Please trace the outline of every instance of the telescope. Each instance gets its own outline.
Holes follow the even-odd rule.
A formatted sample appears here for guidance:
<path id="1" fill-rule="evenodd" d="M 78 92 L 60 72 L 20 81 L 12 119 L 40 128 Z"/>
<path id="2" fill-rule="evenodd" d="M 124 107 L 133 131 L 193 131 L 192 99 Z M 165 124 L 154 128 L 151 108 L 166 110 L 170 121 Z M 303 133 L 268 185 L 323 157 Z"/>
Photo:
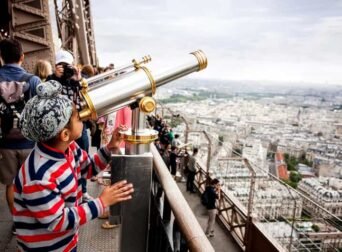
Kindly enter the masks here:
<path id="1" fill-rule="evenodd" d="M 90 119 L 95 120 L 100 116 L 106 115 L 129 105 L 135 104 L 135 109 L 133 109 L 132 122 L 132 129 L 126 132 L 122 132 L 125 141 L 137 144 L 142 143 L 149 143 L 156 139 L 157 135 L 155 131 L 145 129 L 145 113 L 149 113 L 153 111 L 156 105 L 154 100 L 151 96 L 155 94 L 157 88 L 170 82 L 194 72 L 204 70 L 207 66 L 207 59 L 204 53 L 200 50 L 188 54 L 186 58 L 182 59 L 177 66 L 165 70 L 155 69 L 150 69 L 145 64 L 152 60 L 150 56 L 143 57 L 141 61 L 133 60 L 131 64 L 122 67 L 118 69 L 103 73 L 83 81 L 81 93 L 82 99 L 82 109 L 79 113 L 81 119 L 84 120 Z"/>
<path id="2" fill-rule="evenodd" d="M 156 108 L 156 103 L 152 97 L 156 92 L 157 88 L 170 82 L 194 72 L 202 70 L 207 67 L 207 59 L 204 53 L 200 50 L 188 54 L 184 59 L 180 60 L 178 65 L 165 70 L 148 68 L 146 64 L 151 61 L 151 57 L 147 56 L 143 57 L 141 61 L 134 60 L 129 64 L 118 69 L 103 73 L 89 79 L 81 81 L 82 87 L 81 93 L 82 101 L 81 105 L 82 109 L 79 113 L 81 119 L 84 120 L 90 119 L 95 120 L 99 117 L 116 111 L 126 106 L 130 106 L 132 110 L 132 118 L 131 129 L 119 132 L 125 143 L 125 154 L 113 154 L 111 157 L 111 183 L 124 179 L 131 182 L 134 186 L 135 190 L 135 195 L 130 201 L 110 207 L 110 213 L 109 220 L 111 224 L 120 224 L 121 232 L 121 238 L 119 251 L 124 252 L 136 251 L 137 252 L 146 252 L 148 245 L 150 226 L 149 218 L 150 216 L 153 158 L 150 149 L 150 143 L 154 141 L 158 136 L 158 132 L 154 130 L 146 128 L 146 114 L 151 112 Z M 134 236 L 134 242 L 131 241 Z"/>

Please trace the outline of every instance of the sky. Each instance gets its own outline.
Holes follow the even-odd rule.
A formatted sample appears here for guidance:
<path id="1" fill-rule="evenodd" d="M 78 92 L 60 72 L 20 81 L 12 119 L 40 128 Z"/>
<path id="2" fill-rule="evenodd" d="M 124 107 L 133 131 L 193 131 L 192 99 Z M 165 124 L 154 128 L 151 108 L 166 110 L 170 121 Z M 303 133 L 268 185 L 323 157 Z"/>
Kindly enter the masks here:
<path id="1" fill-rule="evenodd" d="M 208 59 L 208 68 L 202 72 L 194 74 L 195 78 L 231 80 L 247 80 L 307 83 L 332 84 L 342 84 L 342 0 L 138 0 L 108 0 L 91 2 L 97 52 L 101 65 L 106 65 L 111 62 L 118 66 L 126 64 L 133 58 L 139 58 L 148 54 L 161 65 L 165 62 L 177 65 L 177 58 L 199 49 L 203 50 Z"/>

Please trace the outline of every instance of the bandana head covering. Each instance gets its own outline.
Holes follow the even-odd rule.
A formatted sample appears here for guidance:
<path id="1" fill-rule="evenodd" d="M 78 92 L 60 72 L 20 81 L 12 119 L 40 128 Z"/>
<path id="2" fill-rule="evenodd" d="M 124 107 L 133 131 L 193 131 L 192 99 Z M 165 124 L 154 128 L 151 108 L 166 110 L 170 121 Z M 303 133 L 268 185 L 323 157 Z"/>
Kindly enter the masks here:
<path id="1" fill-rule="evenodd" d="M 72 102 L 66 97 L 61 94 L 62 88 L 61 83 L 52 80 L 39 84 L 36 89 L 37 95 L 28 101 L 25 106 L 20 118 L 20 125 L 22 134 L 28 139 L 37 142 L 43 142 L 53 138 L 67 125 L 72 114 L 73 106 Z"/>

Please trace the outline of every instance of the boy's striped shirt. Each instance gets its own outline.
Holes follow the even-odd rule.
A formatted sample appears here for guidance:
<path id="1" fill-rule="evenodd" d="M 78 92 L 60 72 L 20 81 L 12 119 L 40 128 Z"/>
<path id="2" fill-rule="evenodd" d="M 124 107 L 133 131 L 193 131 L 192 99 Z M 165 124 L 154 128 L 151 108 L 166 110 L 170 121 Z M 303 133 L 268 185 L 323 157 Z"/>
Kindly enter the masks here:
<path id="1" fill-rule="evenodd" d="M 78 239 L 78 230 L 79 226 L 92 219 L 96 218 L 104 212 L 104 208 L 100 199 L 98 198 L 86 203 L 81 204 L 82 198 L 82 190 L 80 181 L 81 177 L 85 178 L 89 178 L 105 168 L 109 161 L 110 157 L 110 152 L 106 147 L 100 148 L 98 152 L 92 158 L 75 143 L 77 142 L 72 142 L 65 154 L 61 152 L 38 142 L 35 147 L 20 169 L 14 181 L 14 207 L 13 216 L 17 234 L 18 247 L 20 251 L 69 251 L 76 247 Z"/>

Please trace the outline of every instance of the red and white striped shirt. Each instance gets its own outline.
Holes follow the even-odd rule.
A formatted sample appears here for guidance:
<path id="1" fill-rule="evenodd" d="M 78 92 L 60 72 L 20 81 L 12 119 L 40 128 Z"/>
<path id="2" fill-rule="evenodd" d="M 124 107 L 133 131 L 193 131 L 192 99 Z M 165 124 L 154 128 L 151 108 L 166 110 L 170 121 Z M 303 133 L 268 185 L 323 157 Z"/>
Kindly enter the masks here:
<path id="1" fill-rule="evenodd" d="M 105 168 L 110 159 L 110 152 L 106 147 L 102 147 L 92 158 L 73 141 L 65 153 L 38 142 L 20 169 L 14 181 L 14 208 L 13 217 L 17 234 L 18 249 L 21 251 L 70 251 L 76 247 L 78 239 L 78 230 L 80 225 L 103 214 L 104 210 L 103 204 L 99 198 L 93 200 L 86 203 L 81 204 L 82 198 L 82 189 L 80 181 L 81 177 L 85 178 L 89 178 Z"/>

